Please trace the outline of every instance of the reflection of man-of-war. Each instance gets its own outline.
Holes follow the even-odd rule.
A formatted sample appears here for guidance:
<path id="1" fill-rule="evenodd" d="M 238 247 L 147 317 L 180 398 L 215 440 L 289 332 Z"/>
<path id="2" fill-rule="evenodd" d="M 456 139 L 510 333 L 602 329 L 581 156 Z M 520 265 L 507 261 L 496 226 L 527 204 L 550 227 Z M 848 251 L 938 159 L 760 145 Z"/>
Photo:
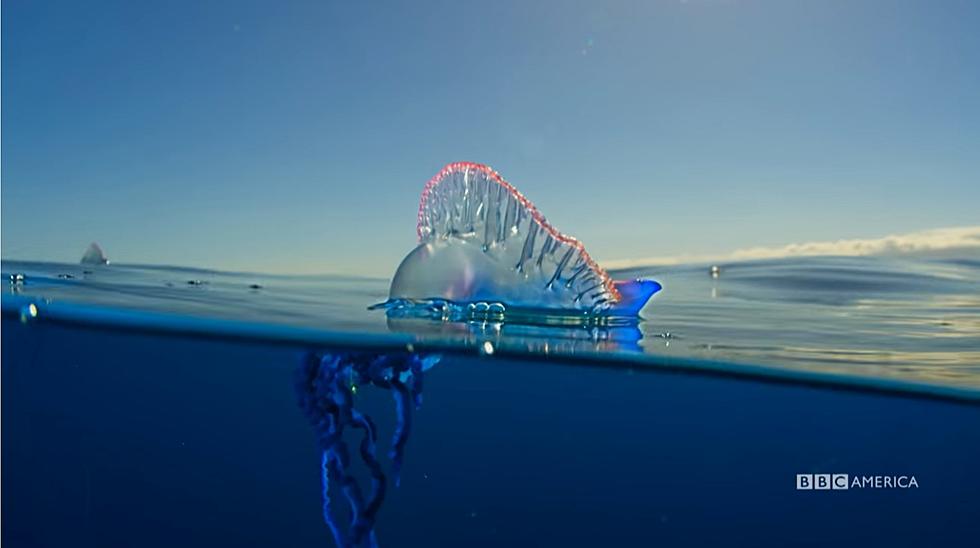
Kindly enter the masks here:
<path id="1" fill-rule="evenodd" d="M 421 404 L 423 373 L 439 361 L 439 356 L 426 356 L 408 352 L 394 353 L 356 352 L 318 353 L 311 352 L 305 356 L 297 372 L 296 387 L 300 407 L 315 428 L 321 451 L 321 469 L 323 516 L 338 546 L 378 546 L 374 531 L 375 519 L 384 499 L 387 485 L 386 475 L 376 452 L 377 431 L 374 420 L 354 407 L 354 401 L 359 388 L 371 385 L 391 390 L 395 402 L 397 421 L 389 453 L 392 474 L 397 485 L 405 448 L 411 429 L 412 410 Z M 370 478 L 371 487 L 367 497 L 353 475 L 351 453 L 344 435 L 359 431 L 361 437 L 357 452 Z M 348 527 L 343 527 L 331 498 L 331 485 L 342 493 L 348 504 L 350 519 Z"/>
<path id="2" fill-rule="evenodd" d="M 412 334 L 420 341 L 430 340 L 436 343 L 452 342 L 479 349 L 486 343 L 490 343 L 494 349 L 509 350 L 539 354 L 575 354 L 585 352 L 641 352 L 640 343 L 643 336 L 636 321 L 619 325 L 576 325 L 565 327 L 553 324 L 539 325 L 531 323 L 492 321 L 470 321 L 434 322 L 429 318 L 400 312 L 387 316 L 387 326 L 391 332 Z"/>
<path id="3" fill-rule="evenodd" d="M 401 310 L 451 320 L 479 319 L 488 315 L 506 315 L 509 322 L 520 310 L 527 316 L 576 318 L 581 321 L 593 321 L 597 318 L 635 317 L 652 295 L 662 288 L 653 280 L 613 281 L 605 270 L 598 266 L 578 240 L 561 233 L 550 224 L 532 203 L 488 166 L 465 162 L 449 164 L 426 184 L 421 196 L 417 229 L 419 244 L 401 263 L 393 278 L 388 301 L 383 305 L 389 312 Z"/>

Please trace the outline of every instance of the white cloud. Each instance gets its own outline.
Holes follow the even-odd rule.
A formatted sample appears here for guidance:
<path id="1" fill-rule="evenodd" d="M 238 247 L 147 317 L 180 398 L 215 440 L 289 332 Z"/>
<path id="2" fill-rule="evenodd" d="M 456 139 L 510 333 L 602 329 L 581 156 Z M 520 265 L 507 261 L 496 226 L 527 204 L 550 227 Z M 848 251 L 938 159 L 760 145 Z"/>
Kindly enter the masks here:
<path id="1" fill-rule="evenodd" d="M 935 229 L 871 239 L 846 239 L 834 241 L 796 243 L 780 246 L 743 248 L 726 255 L 687 255 L 606 261 L 601 264 L 609 270 L 655 265 L 664 265 L 688 263 L 738 261 L 803 256 L 828 255 L 841 256 L 890 255 L 917 253 L 926 253 L 952 249 L 973 248 L 980 248 L 980 226 Z"/>

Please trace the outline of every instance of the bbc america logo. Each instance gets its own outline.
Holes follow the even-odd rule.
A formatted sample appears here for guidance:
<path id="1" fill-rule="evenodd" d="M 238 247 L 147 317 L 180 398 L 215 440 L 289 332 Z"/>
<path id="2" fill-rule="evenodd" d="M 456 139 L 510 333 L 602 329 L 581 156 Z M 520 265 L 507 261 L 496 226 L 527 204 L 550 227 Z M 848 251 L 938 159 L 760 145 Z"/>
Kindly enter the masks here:
<path id="1" fill-rule="evenodd" d="M 919 487 L 916 477 L 912 475 L 891 475 L 851 476 L 847 474 L 796 474 L 796 490 L 825 490 L 872 489 L 906 489 Z"/>
<path id="2" fill-rule="evenodd" d="M 849 488 L 848 474 L 796 474 L 796 490 L 845 490 Z"/>

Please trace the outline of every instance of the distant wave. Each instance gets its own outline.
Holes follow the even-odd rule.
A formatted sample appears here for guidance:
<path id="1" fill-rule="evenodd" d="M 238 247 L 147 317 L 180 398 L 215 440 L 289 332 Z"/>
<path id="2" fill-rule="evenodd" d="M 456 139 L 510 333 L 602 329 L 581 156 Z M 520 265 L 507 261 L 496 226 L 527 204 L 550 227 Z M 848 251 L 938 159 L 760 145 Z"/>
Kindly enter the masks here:
<path id="1" fill-rule="evenodd" d="M 934 229 L 870 239 L 845 239 L 833 241 L 795 243 L 779 246 L 742 248 L 728 254 L 718 255 L 686 255 L 603 261 L 603 265 L 610 270 L 647 266 L 708 262 L 738 261 L 806 256 L 850 256 L 928 254 L 952 250 L 980 249 L 980 226 Z"/>

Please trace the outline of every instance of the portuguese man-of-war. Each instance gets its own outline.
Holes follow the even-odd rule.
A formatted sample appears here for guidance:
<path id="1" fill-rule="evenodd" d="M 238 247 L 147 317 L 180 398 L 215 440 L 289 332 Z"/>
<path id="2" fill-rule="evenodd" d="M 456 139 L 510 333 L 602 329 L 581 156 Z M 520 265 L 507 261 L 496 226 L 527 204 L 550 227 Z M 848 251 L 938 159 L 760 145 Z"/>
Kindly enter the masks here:
<path id="1" fill-rule="evenodd" d="M 441 360 L 438 355 L 424 355 L 412 352 L 308 352 L 296 372 L 295 383 L 299 406 L 315 429 L 321 454 L 322 510 L 324 520 L 331 532 L 338 547 L 378 546 L 374 530 L 375 520 L 384 500 L 387 487 L 387 476 L 376 451 L 377 429 L 373 420 L 354 406 L 359 387 L 374 386 L 390 390 L 395 400 L 397 422 L 388 455 L 392 472 L 397 486 L 405 449 L 411 429 L 413 408 L 421 406 L 423 373 Z M 348 437 L 359 434 L 360 440 L 357 453 L 370 478 L 370 491 L 366 496 L 354 476 L 350 450 L 344 434 Z M 333 506 L 338 493 L 346 500 L 349 522 L 345 528 L 340 518 L 344 511 Z"/>
<path id="2" fill-rule="evenodd" d="M 99 243 L 92 242 L 86 250 L 79 262 L 84 265 L 108 265 L 109 261 Z"/>
<path id="3" fill-rule="evenodd" d="M 554 228 L 530 201 L 487 165 L 459 161 L 448 165 L 427 183 L 422 191 L 417 224 L 418 245 L 400 264 L 392 280 L 388 301 L 382 305 L 391 314 L 410 315 L 414 310 L 423 314 L 442 313 L 444 317 L 464 317 L 478 312 L 509 317 L 512 311 L 534 311 L 551 316 L 571 316 L 587 319 L 636 317 L 652 295 L 661 289 L 661 284 L 651 280 L 614 281 L 590 256 L 580 242 Z"/>

